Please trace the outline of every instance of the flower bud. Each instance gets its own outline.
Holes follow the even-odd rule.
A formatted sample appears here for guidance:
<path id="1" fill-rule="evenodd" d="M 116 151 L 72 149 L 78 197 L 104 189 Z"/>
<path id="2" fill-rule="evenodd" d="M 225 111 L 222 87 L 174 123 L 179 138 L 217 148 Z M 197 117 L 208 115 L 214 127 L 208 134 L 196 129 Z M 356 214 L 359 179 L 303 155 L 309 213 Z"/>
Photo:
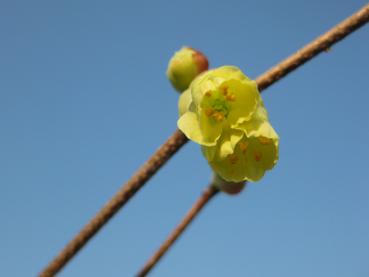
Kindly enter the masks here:
<path id="1" fill-rule="evenodd" d="M 174 88 L 180 93 L 187 89 L 191 83 L 194 78 L 202 72 L 208 70 L 208 61 L 205 55 L 198 51 L 192 48 L 184 47 L 176 52 L 169 62 L 167 70 L 167 76 Z"/>
<path id="2" fill-rule="evenodd" d="M 245 181 L 239 182 L 232 182 L 226 181 L 219 176 L 218 174 L 214 174 L 213 179 L 213 185 L 223 192 L 224 192 L 230 195 L 234 195 L 238 194 L 246 187 L 246 183 Z"/>

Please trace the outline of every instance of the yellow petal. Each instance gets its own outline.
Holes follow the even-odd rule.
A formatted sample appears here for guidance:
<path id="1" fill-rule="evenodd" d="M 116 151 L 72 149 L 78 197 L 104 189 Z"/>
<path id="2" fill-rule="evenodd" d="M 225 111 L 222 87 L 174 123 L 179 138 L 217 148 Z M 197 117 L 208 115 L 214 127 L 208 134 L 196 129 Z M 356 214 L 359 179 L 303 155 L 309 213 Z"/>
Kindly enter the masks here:
<path id="1" fill-rule="evenodd" d="M 209 162 L 213 160 L 216 154 L 219 150 L 218 149 L 218 145 L 213 145 L 215 146 L 201 146 L 201 148 L 202 152 L 205 157 Z"/>
<path id="2" fill-rule="evenodd" d="M 227 65 L 212 70 L 211 73 L 212 76 L 225 79 L 231 79 L 246 80 L 250 80 L 238 67 L 234 66 Z"/>
<path id="3" fill-rule="evenodd" d="M 177 123 L 179 129 L 190 139 L 201 145 L 210 146 L 215 145 L 217 141 L 221 134 L 222 126 L 218 124 L 214 125 L 209 124 L 203 117 L 199 119 L 196 113 L 188 111 L 182 115 L 179 119 Z"/>
<path id="4" fill-rule="evenodd" d="M 252 132 L 259 129 L 262 124 L 267 121 L 268 121 L 268 115 L 266 110 L 262 102 L 258 105 L 258 106 L 254 114 L 253 114 L 252 118 L 246 121 L 239 122 L 239 123 L 232 126 L 232 128 L 240 130 L 243 130 L 247 136 L 250 136 Z"/>
<path id="5" fill-rule="evenodd" d="M 215 160 L 209 162 L 210 165 L 215 172 L 225 180 L 227 181 L 234 182 L 240 182 L 246 180 L 245 169 L 246 166 L 244 157 L 239 153 L 239 151 L 234 152 L 236 153 L 231 154 L 226 157 L 222 159 L 213 159 Z"/>
<path id="6" fill-rule="evenodd" d="M 215 146 L 202 146 L 202 152 L 205 157 L 209 162 L 214 160 L 215 159 L 224 158 L 234 153 L 236 145 L 240 141 L 243 136 L 243 132 L 238 130 L 228 130 L 228 132 L 223 132 L 221 136 L 218 140 Z"/>
<path id="7" fill-rule="evenodd" d="M 228 132 L 224 132 L 217 143 L 218 146 L 219 144 L 219 151 L 217 154 L 217 158 L 224 158 L 234 153 L 236 145 L 240 141 L 243 136 L 243 132 L 238 130 L 229 130 Z"/>
<path id="8" fill-rule="evenodd" d="M 248 132 L 250 136 L 261 137 L 265 137 L 278 142 L 279 141 L 279 137 L 271 125 L 269 121 L 262 121 L 258 126 L 258 127 L 253 129 Z"/>
<path id="9" fill-rule="evenodd" d="M 237 126 L 238 123 L 250 120 L 255 112 L 261 101 L 261 98 L 254 81 L 242 81 L 232 79 L 222 83 L 220 87 L 221 90 L 226 90 L 226 99 L 229 99 L 230 111 L 228 117 L 228 121 L 231 126 Z"/>
<path id="10" fill-rule="evenodd" d="M 212 118 L 209 118 L 204 111 L 200 111 L 198 116 L 199 118 L 200 128 L 202 132 L 203 138 L 203 143 L 199 143 L 203 145 L 209 145 L 207 146 L 213 145 L 216 143 L 221 135 L 223 127 L 223 122 L 221 121 L 217 121 Z"/>
<path id="11" fill-rule="evenodd" d="M 276 163 L 278 159 L 278 143 L 274 140 L 263 137 L 253 137 L 250 139 L 250 143 L 248 151 L 246 153 L 246 160 L 245 158 L 247 164 L 246 169 L 246 173 L 247 179 L 253 181 L 257 181 L 261 179 L 264 175 L 265 171 L 273 168 Z M 268 140 L 270 141 L 267 144 L 266 141 Z"/>
<path id="12" fill-rule="evenodd" d="M 179 98 L 178 104 L 179 116 L 181 116 L 186 112 L 188 111 L 190 106 L 192 102 L 192 99 L 191 94 L 189 89 L 188 89 L 182 93 Z"/>

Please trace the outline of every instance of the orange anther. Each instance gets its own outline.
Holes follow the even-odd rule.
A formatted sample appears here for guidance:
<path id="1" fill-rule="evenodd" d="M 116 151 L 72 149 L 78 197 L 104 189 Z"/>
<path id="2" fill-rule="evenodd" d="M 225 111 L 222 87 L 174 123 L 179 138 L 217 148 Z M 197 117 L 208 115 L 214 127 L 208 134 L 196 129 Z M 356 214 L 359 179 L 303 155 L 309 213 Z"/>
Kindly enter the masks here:
<path id="1" fill-rule="evenodd" d="M 238 158 L 236 154 L 230 154 L 228 157 L 229 160 L 232 165 L 236 164 L 238 160 Z"/>
<path id="2" fill-rule="evenodd" d="M 206 116 L 211 117 L 213 117 L 216 112 L 215 110 L 211 108 L 207 108 L 205 111 Z"/>
<path id="3" fill-rule="evenodd" d="M 209 97 L 213 96 L 212 95 L 211 91 L 207 91 L 205 94 L 205 96 Z"/>
<path id="4" fill-rule="evenodd" d="M 236 98 L 234 94 L 227 94 L 226 96 L 226 100 L 228 101 L 232 101 L 231 102 L 235 100 Z"/>
<path id="5" fill-rule="evenodd" d="M 240 142 L 239 147 L 240 145 L 240 150 L 244 153 L 245 153 L 247 148 L 248 148 L 248 142 Z"/>
<path id="6" fill-rule="evenodd" d="M 254 154 L 254 158 L 256 162 L 259 162 L 262 158 L 262 154 L 259 152 L 255 152 Z"/>

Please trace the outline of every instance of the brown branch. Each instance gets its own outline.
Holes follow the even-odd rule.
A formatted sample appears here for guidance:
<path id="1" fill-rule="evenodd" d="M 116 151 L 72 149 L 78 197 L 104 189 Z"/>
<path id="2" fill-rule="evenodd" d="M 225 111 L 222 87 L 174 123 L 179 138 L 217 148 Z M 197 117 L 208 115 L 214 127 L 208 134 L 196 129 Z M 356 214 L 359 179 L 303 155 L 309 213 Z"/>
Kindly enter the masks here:
<path id="1" fill-rule="evenodd" d="M 199 198 L 194 204 L 182 220 L 163 243 L 157 251 L 147 262 L 144 266 L 136 276 L 141 277 L 146 276 L 149 271 L 155 266 L 160 259 L 173 244 L 182 233 L 185 230 L 195 217 L 202 209 L 219 191 L 218 189 L 211 185 L 208 186 Z"/>
<path id="2" fill-rule="evenodd" d="M 78 252 L 127 202 L 161 167 L 172 156 L 187 142 L 187 138 L 177 129 L 172 136 L 163 144 L 117 193 L 95 216 L 90 222 L 85 225 L 82 229 L 50 263 L 38 276 L 45 277 L 53 276 L 63 268 L 71 258 L 73 258 Z M 263 90 L 309 60 L 328 48 L 332 45 L 363 25 L 369 20 L 369 5 L 366 6 L 329 31 L 306 46 L 256 79 L 260 90 Z"/>
<path id="3" fill-rule="evenodd" d="M 256 81 L 260 90 L 264 90 L 277 81 L 322 52 L 328 50 L 335 43 L 341 40 L 351 33 L 365 24 L 369 21 L 369 4 L 368 4 L 352 15 L 334 27 L 324 34 L 317 38 L 277 65 L 273 67 L 262 75 L 257 78 Z"/>
<path id="4" fill-rule="evenodd" d="M 74 239 L 70 241 L 54 260 L 40 273 L 39 277 L 49 277 L 53 276 L 63 268 L 68 261 L 72 259 L 85 244 L 103 227 L 118 211 L 143 185 L 148 180 L 152 177 L 165 162 L 179 150 L 181 146 L 187 142 L 187 138 L 177 129 L 167 140 L 149 159 L 131 178 L 114 197 L 110 199 L 107 203 L 95 216 L 88 224 L 84 226 Z"/>

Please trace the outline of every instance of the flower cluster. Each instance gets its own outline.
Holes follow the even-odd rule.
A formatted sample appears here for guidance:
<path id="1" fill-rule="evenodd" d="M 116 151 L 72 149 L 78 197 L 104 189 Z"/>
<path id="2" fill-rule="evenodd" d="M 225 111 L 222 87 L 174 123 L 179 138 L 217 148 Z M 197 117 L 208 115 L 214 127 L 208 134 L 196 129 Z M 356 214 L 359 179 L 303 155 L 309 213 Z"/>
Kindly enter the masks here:
<path id="1" fill-rule="evenodd" d="M 278 160 L 278 150 L 279 138 L 269 122 L 268 116 L 258 90 L 256 82 L 244 75 L 239 68 L 232 66 L 224 66 L 219 68 L 207 71 L 201 74 L 193 80 L 189 88 L 181 94 L 179 101 L 179 114 L 178 127 L 187 137 L 202 146 L 202 151 L 214 171 L 223 179 L 231 182 L 256 181 L 262 178 L 266 170 L 272 169 Z"/>

